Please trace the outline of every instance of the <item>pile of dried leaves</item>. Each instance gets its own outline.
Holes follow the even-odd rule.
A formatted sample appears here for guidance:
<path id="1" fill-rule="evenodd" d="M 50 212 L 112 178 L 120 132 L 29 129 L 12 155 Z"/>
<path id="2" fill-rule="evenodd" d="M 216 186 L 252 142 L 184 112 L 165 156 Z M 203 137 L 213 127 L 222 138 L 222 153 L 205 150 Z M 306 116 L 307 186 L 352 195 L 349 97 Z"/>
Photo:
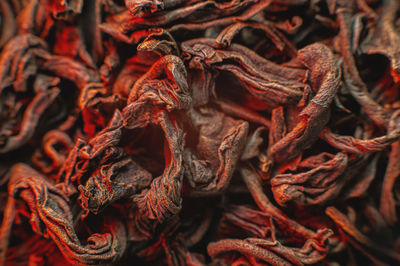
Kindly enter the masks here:
<path id="1" fill-rule="evenodd" d="M 0 265 L 131 264 L 144 265 L 294 265 L 314 264 L 331 265 L 400 265 L 400 235 L 398 218 L 400 159 L 400 3 L 393 0 L 56 0 L 0 0 L 0 219 Z"/>

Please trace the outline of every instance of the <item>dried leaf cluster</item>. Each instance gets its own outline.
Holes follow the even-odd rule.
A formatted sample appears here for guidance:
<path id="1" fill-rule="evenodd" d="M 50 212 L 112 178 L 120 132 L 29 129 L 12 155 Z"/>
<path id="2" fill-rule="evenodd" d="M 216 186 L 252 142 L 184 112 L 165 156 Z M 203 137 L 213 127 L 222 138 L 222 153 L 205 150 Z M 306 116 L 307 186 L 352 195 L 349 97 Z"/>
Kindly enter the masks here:
<path id="1" fill-rule="evenodd" d="M 400 2 L 392 0 L 37 0 L 0 0 L 0 218 L 0 265 L 132 265 L 346 265 L 400 265 L 400 236 L 398 219 L 400 158 Z"/>

